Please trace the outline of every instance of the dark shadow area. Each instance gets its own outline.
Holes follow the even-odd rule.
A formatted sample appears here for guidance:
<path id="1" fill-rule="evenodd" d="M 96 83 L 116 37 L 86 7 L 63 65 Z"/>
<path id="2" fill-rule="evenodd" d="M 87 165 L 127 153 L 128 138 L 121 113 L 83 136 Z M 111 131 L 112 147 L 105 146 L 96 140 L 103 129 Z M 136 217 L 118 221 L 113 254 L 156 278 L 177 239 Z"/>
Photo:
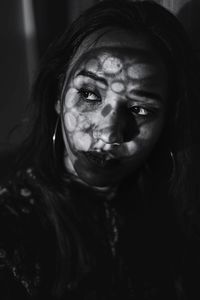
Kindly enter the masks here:
<path id="1" fill-rule="evenodd" d="M 51 42 L 59 35 L 63 32 L 68 25 L 68 1 L 64 0 L 54 1 L 50 0 L 42 0 L 44 1 L 37 0 L 33 1 L 36 27 L 38 42 L 38 48 L 39 56 L 42 56 Z"/>
<path id="2" fill-rule="evenodd" d="M 193 48 L 195 54 L 199 62 L 198 66 L 196 66 L 197 70 L 199 70 L 200 66 L 200 1 L 198 0 L 191 0 L 181 8 L 177 15 L 178 18 L 184 27 L 191 41 Z M 193 168 L 192 173 L 193 178 L 194 182 L 197 181 L 197 186 L 199 186 L 199 177 L 200 161 L 199 157 L 200 147 L 200 136 L 198 128 L 196 133 L 194 133 L 195 139 L 196 140 L 195 145 L 193 149 L 195 157 L 197 158 L 195 167 Z M 200 83 L 200 73 L 199 71 L 196 80 L 197 90 L 199 89 Z M 196 105 L 195 110 L 199 111 L 200 107 L 200 101 L 199 97 L 198 97 Z M 198 118 L 197 114 L 195 114 L 195 118 L 197 119 Z M 197 122 L 198 124 L 198 120 L 194 120 L 196 124 Z"/>
<path id="3" fill-rule="evenodd" d="M 10 150 L 6 149 L 8 150 L 2 150 L 0 153 L 0 181 L 2 181 L 7 180 L 10 176 L 12 172 L 13 171 L 14 171 L 16 155 L 16 152 L 9 149 Z"/>
<path id="4" fill-rule="evenodd" d="M 192 42 L 193 48 L 197 53 L 199 58 L 200 58 L 200 1 L 198 0 L 191 0 L 191 1 L 184 5 L 180 10 L 177 15 L 178 18 L 183 25 L 189 36 Z"/>
<path id="5" fill-rule="evenodd" d="M 0 31 L 1 44 L 0 51 L 0 67 L 1 65 L 0 80 L 1 84 L 0 89 L 1 98 L 0 103 L 0 148 L 2 147 L 1 143 L 6 142 L 8 133 L 18 122 L 22 117 L 28 98 L 28 75 L 26 63 L 25 38 L 23 30 L 23 19 L 21 6 L 19 1 L 12 1 L 12 3 L 4 0 L 0 4 L 0 24 L 1 22 Z"/>

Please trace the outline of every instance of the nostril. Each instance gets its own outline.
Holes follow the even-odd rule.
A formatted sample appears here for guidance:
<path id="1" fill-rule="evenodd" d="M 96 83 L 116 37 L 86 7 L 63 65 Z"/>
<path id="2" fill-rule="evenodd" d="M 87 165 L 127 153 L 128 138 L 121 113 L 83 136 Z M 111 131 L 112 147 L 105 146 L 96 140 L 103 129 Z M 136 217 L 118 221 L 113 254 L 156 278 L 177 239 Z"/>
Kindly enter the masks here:
<path id="1" fill-rule="evenodd" d="M 115 127 L 107 127 L 105 128 L 104 128 L 100 131 L 99 136 L 100 140 L 108 144 L 113 144 L 120 145 L 118 144 L 122 143 L 123 139 L 122 135 L 120 133 L 119 129 Z"/>

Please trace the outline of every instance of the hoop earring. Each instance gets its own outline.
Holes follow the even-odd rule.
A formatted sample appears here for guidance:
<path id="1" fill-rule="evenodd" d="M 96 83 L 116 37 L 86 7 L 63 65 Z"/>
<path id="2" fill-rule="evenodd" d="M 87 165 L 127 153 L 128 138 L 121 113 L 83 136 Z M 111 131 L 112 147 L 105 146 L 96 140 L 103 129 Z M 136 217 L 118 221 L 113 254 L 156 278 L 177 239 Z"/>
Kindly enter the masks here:
<path id="1" fill-rule="evenodd" d="M 56 158 L 56 140 L 58 125 L 60 120 L 60 116 L 58 116 L 56 122 L 53 135 L 52 138 L 52 142 L 53 154 L 55 160 Z"/>
<path id="2" fill-rule="evenodd" d="M 172 151 L 170 149 L 170 156 L 172 163 L 172 170 L 170 178 L 171 181 L 175 175 L 176 171 L 176 165 L 174 155 Z"/>

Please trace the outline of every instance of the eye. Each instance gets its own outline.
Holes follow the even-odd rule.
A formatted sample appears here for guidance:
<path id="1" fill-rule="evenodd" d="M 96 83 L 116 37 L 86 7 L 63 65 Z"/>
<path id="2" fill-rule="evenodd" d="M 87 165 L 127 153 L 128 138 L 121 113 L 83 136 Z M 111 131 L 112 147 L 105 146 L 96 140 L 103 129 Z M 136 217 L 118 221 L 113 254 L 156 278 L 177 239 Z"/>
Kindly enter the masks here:
<path id="1" fill-rule="evenodd" d="M 152 113 L 150 110 L 143 107 L 137 106 L 134 106 L 130 107 L 131 111 L 135 114 L 141 116 L 147 116 Z"/>
<path id="2" fill-rule="evenodd" d="M 80 89 L 78 92 L 81 96 L 84 101 L 89 102 L 97 102 L 101 101 L 100 96 L 93 92 L 89 90 L 85 89 Z"/>

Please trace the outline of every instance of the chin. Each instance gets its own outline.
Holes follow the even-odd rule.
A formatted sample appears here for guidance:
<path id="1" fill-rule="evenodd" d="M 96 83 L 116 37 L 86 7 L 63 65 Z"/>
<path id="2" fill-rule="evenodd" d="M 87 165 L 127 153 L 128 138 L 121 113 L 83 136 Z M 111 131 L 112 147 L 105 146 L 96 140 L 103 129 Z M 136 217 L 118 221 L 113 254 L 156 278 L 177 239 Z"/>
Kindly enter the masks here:
<path id="1" fill-rule="evenodd" d="M 94 187 L 106 187 L 116 185 L 120 184 L 118 183 L 124 179 L 122 178 L 117 178 L 113 176 L 106 176 L 102 174 L 94 174 L 84 171 L 86 172 L 78 172 L 78 174 L 79 178 L 85 182 L 87 184 Z"/>
<path id="2" fill-rule="evenodd" d="M 130 167 L 126 165 L 112 165 L 111 167 L 107 168 L 97 166 L 93 164 L 88 164 L 87 161 L 83 160 L 77 160 L 75 164 L 74 163 L 74 168 L 79 178 L 87 184 L 91 186 L 101 187 L 105 187 L 117 185 L 124 180 L 124 178 L 128 176 L 129 174 L 133 172 L 133 165 L 131 169 L 130 168 Z"/>

